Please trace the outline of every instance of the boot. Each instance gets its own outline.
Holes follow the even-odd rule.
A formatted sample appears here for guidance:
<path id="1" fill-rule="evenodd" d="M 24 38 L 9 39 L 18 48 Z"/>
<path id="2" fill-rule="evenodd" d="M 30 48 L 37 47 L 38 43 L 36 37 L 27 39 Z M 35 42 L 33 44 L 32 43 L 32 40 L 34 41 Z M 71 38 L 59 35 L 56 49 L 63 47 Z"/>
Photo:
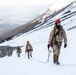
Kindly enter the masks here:
<path id="1" fill-rule="evenodd" d="M 31 57 L 33 56 L 31 55 L 30 55 Z"/>
<path id="2" fill-rule="evenodd" d="M 55 64 L 60 65 L 60 63 L 58 62 Z"/>
<path id="3" fill-rule="evenodd" d="M 53 57 L 53 63 L 59 65 L 60 64 L 58 60 L 59 56 L 60 55 L 54 54 Z"/>
<path id="4" fill-rule="evenodd" d="M 59 65 L 60 65 L 60 64 L 58 60 L 59 59 L 59 55 L 56 55 L 56 64 Z"/>
<path id="5" fill-rule="evenodd" d="M 53 57 L 53 62 L 55 65 L 56 61 L 56 54 L 54 54 Z"/>

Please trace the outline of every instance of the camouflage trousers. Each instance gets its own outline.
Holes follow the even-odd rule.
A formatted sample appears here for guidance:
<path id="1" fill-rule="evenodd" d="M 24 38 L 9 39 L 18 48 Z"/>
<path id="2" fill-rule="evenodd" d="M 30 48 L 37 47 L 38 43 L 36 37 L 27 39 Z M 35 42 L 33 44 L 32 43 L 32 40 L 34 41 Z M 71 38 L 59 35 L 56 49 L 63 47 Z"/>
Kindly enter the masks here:
<path id="1" fill-rule="evenodd" d="M 28 51 L 27 52 L 28 59 L 30 59 L 30 55 L 32 58 L 32 51 L 30 50 Z"/>
<path id="2" fill-rule="evenodd" d="M 55 54 L 59 55 L 60 54 L 60 50 L 61 48 L 62 42 L 56 42 L 58 43 L 54 43 L 53 46 L 53 54 Z"/>

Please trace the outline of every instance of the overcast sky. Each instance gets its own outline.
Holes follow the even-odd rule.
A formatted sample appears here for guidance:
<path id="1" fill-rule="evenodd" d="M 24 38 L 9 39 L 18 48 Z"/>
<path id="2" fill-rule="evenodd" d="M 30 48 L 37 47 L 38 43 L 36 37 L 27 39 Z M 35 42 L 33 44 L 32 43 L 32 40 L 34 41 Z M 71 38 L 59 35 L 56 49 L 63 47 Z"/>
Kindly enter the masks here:
<path id="1" fill-rule="evenodd" d="M 0 0 L 0 19 L 25 19 L 29 20 L 35 17 L 41 13 L 43 11 L 49 8 L 50 7 L 52 7 L 52 9 L 56 9 L 58 6 L 58 8 L 62 6 L 66 5 L 72 2 L 73 1 L 75 0 L 66 0 L 68 1 L 64 0 Z"/>

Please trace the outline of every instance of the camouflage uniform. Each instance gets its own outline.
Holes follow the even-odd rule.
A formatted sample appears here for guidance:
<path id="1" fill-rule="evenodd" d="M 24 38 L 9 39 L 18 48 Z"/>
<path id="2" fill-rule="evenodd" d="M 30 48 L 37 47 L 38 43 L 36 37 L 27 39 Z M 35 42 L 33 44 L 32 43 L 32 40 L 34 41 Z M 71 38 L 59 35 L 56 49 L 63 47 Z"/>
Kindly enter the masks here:
<path id="1" fill-rule="evenodd" d="M 17 52 L 17 56 L 20 57 L 20 53 L 22 52 L 19 46 L 18 45 Z"/>
<path id="2" fill-rule="evenodd" d="M 60 28 L 58 30 L 55 25 L 53 29 L 51 32 L 49 38 L 48 43 L 49 45 L 52 40 L 53 44 L 53 60 L 54 62 L 58 62 L 58 60 L 59 56 L 62 43 L 63 38 L 64 40 L 64 44 L 67 44 L 67 39 L 65 31 L 61 25 L 60 24 Z"/>
<path id="3" fill-rule="evenodd" d="M 32 53 L 33 49 L 31 45 L 32 44 L 26 44 L 26 47 L 25 52 L 29 53 L 28 54 L 28 58 L 30 58 L 30 55 L 32 58 Z"/>
<path id="4" fill-rule="evenodd" d="M 13 50 L 9 48 L 7 51 L 7 55 L 10 56 L 12 56 Z"/>

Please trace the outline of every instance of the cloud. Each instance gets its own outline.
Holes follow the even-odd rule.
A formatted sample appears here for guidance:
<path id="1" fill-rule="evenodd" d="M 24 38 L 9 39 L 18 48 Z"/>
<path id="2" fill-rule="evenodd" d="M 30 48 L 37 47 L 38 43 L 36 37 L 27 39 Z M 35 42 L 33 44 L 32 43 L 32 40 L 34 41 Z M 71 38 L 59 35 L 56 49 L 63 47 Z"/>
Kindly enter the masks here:
<path id="1" fill-rule="evenodd" d="M 21 6 L 32 5 L 45 4 L 51 4 L 52 2 L 51 1 L 53 0 L 0 0 L 0 6 Z"/>
<path id="2" fill-rule="evenodd" d="M 41 4 L 39 5 L 27 5 L 27 7 L 25 6 L 20 6 L 8 7 L 10 6 L 5 7 L 1 7 L 0 10 L 1 11 L 0 14 L 0 18 L 7 19 L 11 19 L 9 18 L 16 19 L 32 19 L 39 15 L 39 14 L 50 7 L 52 5 L 46 4 Z"/>
<path id="3" fill-rule="evenodd" d="M 46 4 L 59 4 L 57 3 L 62 2 L 63 4 L 67 4 L 66 3 L 74 1 L 75 0 L 66 0 L 68 1 L 64 0 L 0 0 L 0 6 L 22 6 L 33 5 Z"/>
<path id="4" fill-rule="evenodd" d="M 34 18 L 42 12 L 50 7 L 52 8 L 50 9 L 57 9 L 58 6 L 58 8 L 61 7 L 63 5 L 65 4 L 63 3 L 67 4 L 65 3 L 70 2 L 73 0 L 67 0 L 68 1 L 66 2 L 66 0 L 4 0 L 0 0 L 0 19 L 11 19 L 9 18 L 18 19 L 30 19 Z"/>

